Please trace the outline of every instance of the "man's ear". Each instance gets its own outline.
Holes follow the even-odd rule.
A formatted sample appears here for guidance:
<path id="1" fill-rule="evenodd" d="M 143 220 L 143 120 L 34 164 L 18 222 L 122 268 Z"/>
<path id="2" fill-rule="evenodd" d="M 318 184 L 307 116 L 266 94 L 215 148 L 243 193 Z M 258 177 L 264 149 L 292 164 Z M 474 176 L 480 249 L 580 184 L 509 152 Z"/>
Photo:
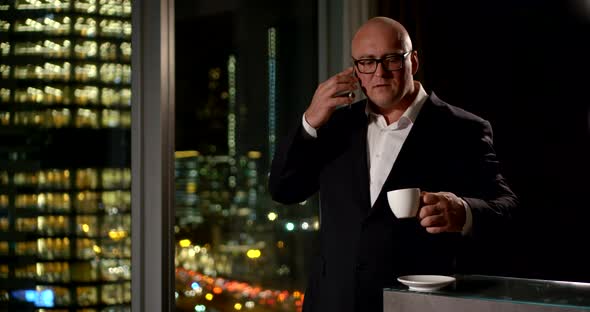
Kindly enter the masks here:
<path id="1" fill-rule="evenodd" d="M 412 71 L 412 75 L 415 75 L 417 72 L 419 68 L 419 64 L 418 55 L 416 50 L 413 50 L 411 54 Z"/>

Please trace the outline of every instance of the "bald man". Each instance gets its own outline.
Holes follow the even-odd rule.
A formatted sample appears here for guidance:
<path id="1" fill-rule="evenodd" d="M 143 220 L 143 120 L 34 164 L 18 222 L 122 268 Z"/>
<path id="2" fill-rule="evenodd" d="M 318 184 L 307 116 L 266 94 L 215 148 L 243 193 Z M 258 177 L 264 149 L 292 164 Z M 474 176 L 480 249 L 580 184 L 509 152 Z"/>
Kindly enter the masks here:
<path id="1" fill-rule="evenodd" d="M 269 186 L 273 200 L 286 204 L 300 203 L 320 191 L 320 249 L 315 259 L 305 296 L 303 311 L 383 311 L 383 288 L 394 285 L 398 276 L 409 274 L 453 274 L 458 272 L 457 259 L 466 243 L 493 236 L 510 220 L 511 212 L 517 205 L 517 199 L 501 175 L 493 144 L 491 127 L 488 121 L 442 101 L 432 92 L 428 95 L 421 83 L 412 79 L 419 67 L 418 55 L 404 26 L 390 18 L 376 17 L 363 24 L 353 37 L 351 49 L 353 66 L 335 75 L 319 85 L 298 127 L 282 140 L 272 163 Z M 387 191 L 405 188 L 421 188 L 421 207 L 416 218 L 398 219 L 392 212 L 387 201 Z M 367 98 L 355 103 L 351 92 L 360 88 Z"/>

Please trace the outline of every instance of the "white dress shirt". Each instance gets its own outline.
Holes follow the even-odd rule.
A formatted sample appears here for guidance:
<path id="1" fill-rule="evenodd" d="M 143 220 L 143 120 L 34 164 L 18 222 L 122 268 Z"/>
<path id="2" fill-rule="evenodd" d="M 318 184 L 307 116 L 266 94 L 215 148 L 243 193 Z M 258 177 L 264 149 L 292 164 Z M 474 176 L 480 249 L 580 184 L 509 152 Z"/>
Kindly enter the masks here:
<path id="1" fill-rule="evenodd" d="M 370 192 L 371 206 L 373 206 L 386 180 L 413 125 L 421 108 L 428 96 L 423 87 L 419 84 L 420 88 L 416 97 L 412 103 L 398 120 L 388 125 L 384 116 L 371 111 L 367 105 L 366 110 L 369 120 L 367 134 L 367 157 L 370 181 Z"/>
<path id="2" fill-rule="evenodd" d="M 369 121 L 367 135 L 367 158 L 369 171 L 370 187 L 370 193 L 371 207 L 375 203 L 387 178 L 412 127 L 423 105 L 428 97 L 427 93 L 419 82 L 414 82 L 419 89 L 417 96 L 412 103 L 398 120 L 388 126 L 384 116 L 373 112 L 366 105 L 366 111 Z M 466 223 L 463 228 L 463 234 L 470 232 L 472 220 L 471 210 L 466 202 L 461 199 L 466 210 Z M 317 138 L 317 131 L 308 123 L 303 115 L 302 123 L 306 133 L 310 137 Z"/>

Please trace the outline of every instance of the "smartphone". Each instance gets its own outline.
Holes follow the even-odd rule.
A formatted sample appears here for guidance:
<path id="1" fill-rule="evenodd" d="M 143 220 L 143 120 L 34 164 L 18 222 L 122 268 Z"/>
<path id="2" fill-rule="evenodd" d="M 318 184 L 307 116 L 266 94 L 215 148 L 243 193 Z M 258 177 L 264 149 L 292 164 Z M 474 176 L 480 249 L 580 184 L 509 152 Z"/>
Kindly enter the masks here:
<path id="1" fill-rule="evenodd" d="M 344 91 L 337 93 L 333 96 L 336 97 L 352 97 L 356 98 L 356 96 L 355 91 Z M 353 73 L 356 78 L 358 79 L 358 75 L 357 75 L 355 70 L 353 68 Z"/>

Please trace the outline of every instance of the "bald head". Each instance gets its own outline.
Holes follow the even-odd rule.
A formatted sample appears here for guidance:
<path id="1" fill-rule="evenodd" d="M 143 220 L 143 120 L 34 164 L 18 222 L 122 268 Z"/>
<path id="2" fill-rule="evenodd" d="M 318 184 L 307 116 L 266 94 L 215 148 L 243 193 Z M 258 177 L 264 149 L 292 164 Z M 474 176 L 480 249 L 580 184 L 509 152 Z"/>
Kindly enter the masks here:
<path id="1" fill-rule="evenodd" d="M 412 50 L 412 43 L 408 32 L 402 24 L 390 18 L 384 17 L 375 17 L 370 19 L 361 26 L 353 37 L 351 50 L 354 55 L 359 46 L 367 45 L 369 41 L 378 40 L 382 38 L 387 38 L 390 40 L 402 50 L 407 51 Z"/>
<path id="2" fill-rule="evenodd" d="M 407 31 L 403 25 L 392 19 L 384 17 L 376 17 L 369 20 L 359 28 L 352 40 L 352 58 L 355 65 L 354 69 L 360 82 L 361 88 L 370 101 L 371 109 L 386 116 L 391 120 L 395 121 L 411 103 L 416 95 L 413 77 L 419 66 L 417 52 L 413 50 L 411 39 Z M 360 63 L 362 68 L 358 67 Z"/>

